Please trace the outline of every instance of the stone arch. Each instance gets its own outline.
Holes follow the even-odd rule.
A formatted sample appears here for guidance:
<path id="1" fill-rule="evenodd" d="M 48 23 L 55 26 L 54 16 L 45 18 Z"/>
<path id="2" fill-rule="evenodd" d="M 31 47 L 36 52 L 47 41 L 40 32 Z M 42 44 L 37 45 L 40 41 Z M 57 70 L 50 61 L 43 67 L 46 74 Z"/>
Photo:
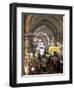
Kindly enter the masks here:
<path id="1" fill-rule="evenodd" d="M 28 17 L 27 15 L 26 22 L 26 27 L 25 25 L 26 29 L 25 27 L 25 33 L 34 33 L 37 28 L 44 25 L 48 28 L 49 28 L 49 32 L 51 32 L 53 33 L 55 41 L 62 41 L 63 39 L 63 33 L 61 33 L 61 31 L 63 28 L 62 21 L 60 17 L 62 16 L 56 17 L 58 16 L 53 16 L 39 15 L 29 15 Z M 25 42 L 26 43 L 25 46 L 26 47 L 30 48 L 29 47 L 30 40 L 29 42 L 28 37 L 24 38 L 26 39 Z M 50 33 L 50 34 L 51 34 L 52 33 Z"/>

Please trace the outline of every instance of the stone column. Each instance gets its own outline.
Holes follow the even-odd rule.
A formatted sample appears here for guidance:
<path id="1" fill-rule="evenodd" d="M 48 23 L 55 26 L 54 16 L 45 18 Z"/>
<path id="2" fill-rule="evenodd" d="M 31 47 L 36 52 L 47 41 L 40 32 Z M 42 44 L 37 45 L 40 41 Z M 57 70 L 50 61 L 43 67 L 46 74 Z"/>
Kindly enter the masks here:
<path id="1" fill-rule="evenodd" d="M 28 75 L 30 72 L 29 68 L 30 70 L 30 57 L 29 53 L 30 45 L 29 40 L 29 36 L 26 35 L 29 33 L 30 33 L 30 20 L 31 16 L 28 16 L 26 22 L 26 28 L 25 32 L 26 36 L 24 37 L 25 39 L 24 45 L 25 47 L 25 51 L 24 60 L 25 64 L 24 65 L 24 69 L 25 75 Z"/>

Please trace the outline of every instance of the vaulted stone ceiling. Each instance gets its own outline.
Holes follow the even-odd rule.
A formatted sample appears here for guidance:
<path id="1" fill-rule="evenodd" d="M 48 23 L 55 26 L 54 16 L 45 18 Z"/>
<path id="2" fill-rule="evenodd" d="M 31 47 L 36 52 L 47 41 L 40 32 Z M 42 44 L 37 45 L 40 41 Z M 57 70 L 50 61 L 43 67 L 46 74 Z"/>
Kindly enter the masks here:
<path id="1" fill-rule="evenodd" d="M 26 16 L 25 17 L 26 23 L 25 28 L 26 32 L 30 32 L 34 33 L 38 27 L 42 26 L 46 26 L 49 30 L 48 31 L 53 33 L 55 40 L 58 41 L 62 42 L 63 38 L 63 16 L 59 15 L 28 15 Z M 47 32 L 47 34 L 48 34 L 48 33 Z M 51 34 L 51 33 L 50 32 L 50 34 Z"/>

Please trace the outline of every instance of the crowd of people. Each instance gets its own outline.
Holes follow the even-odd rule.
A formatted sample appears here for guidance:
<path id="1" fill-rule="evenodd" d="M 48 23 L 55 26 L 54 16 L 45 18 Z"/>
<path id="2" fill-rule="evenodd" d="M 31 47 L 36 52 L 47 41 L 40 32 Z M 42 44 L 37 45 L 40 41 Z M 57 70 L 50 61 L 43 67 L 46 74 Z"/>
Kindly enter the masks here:
<path id="1" fill-rule="evenodd" d="M 33 55 L 31 55 L 32 57 L 30 61 L 31 61 L 29 65 L 29 72 L 30 76 L 32 73 L 32 75 L 37 74 L 48 74 L 59 73 L 63 73 L 63 55 L 62 50 L 61 48 L 59 53 L 58 54 L 55 50 L 53 53 L 54 54 L 49 53 L 45 51 L 43 55 L 42 56 L 38 50 L 34 50 Z"/>

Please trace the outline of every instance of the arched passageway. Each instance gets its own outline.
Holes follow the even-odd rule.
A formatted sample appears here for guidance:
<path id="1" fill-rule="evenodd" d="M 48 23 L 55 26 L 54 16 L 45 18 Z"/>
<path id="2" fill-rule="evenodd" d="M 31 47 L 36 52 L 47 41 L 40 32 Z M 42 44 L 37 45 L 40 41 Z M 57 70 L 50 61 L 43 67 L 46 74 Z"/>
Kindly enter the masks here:
<path id="1" fill-rule="evenodd" d="M 54 44 L 59 43 L 59 45 L 62 45 L 63 43 L 63 16 L 53 15 L 23 15 L 24 21 L 24 25 L 23 23 L 24 27 L 24 30 L 23 28 L 24 32 L 24 52 L 25 60 L 24 58 L 25 63 L 26 64 L 24 65 L 29 67 L 27 68 L 31 68 L 31 64 L 33 64 L 34 67 L 35 62 L 34 64 L 34 60 L 38 60 L 37 57 L 38 52 L 41 56 L 42 57 L 46 51 L 47 54 L 49 46 L 52 46 Z M 26 74 L 28 74 L 30 72 L 29 69 L 28 70 Z M 39 68 L 41 67 L 39 66 L 38 66 Z M 39 64 L 38 62 L 37 64 Z M 37 55 L 34 55 L 35 54 Z"/>

